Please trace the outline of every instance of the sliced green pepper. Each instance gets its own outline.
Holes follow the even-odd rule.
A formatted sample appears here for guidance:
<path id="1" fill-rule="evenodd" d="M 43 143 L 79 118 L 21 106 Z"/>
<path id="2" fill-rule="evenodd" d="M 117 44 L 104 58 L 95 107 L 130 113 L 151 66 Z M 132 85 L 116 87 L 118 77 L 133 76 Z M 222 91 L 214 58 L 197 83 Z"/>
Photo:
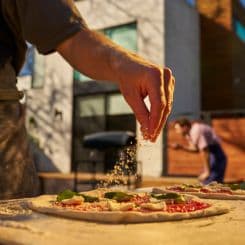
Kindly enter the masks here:
<path id="1" fill-rule="evenodd" d="M 157 194 L 153 193 L 150 195 L 154 198 L 159 199 L 157 200 L 168 199 L 175 199 L 180 197 L 182 196 L 177 193 L 171 192 L 172 193 Z"/>
<path id="2" fill-rule="evenodd" d="M 90 203 L 99 201 L 99 198 L 97 197 L 87 195 L 83 194 L 78 194 L 84 198 L 84 202 L 90 202 Z"/>
<path id="3" fill-rule="evenodd" d="M 106 198 L 115 200 L 119 202 L 128 201 L 133 197 L 133 195 L 129 195 L 129 194 L 122 192 L 118 191 L 120 192 L 106 192 L 104 195 L 105 199 Z"/>
<path id="4" fill-rule="evenodd" d="M 175 203 L 181 203 L 185 202 L 185 200 L 184 196 L 177 193 L 173 193 L 175 192 L 171 193 L 157 194 L 152 193 L 151 195 L 152 197 L 157 199 L 160 200 L 166 200 L 173 199 Z"/>

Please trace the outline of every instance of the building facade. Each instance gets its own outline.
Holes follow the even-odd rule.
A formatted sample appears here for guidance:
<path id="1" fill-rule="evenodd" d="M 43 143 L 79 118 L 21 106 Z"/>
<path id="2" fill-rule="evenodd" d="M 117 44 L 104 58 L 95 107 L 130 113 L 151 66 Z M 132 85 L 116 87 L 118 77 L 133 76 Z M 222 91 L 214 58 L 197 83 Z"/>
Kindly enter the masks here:
<path id="1" fill-rule="evenodd" d="M 35 157 L 39 171 L 52 171 L 71 172 L 76 161 L 86 161 L 88 153 L 82 146 L 82 139 L 85 134 L 101 131 L 114 130 L 129 130 L 135 132 L 140 139 L 139 129 L 131 110 L 125 102 L 116 84 L 94 81 L 75 71 L 56 53 L 44 57 L 34 52 L 34 70 L 32 78 L 32 88 L 27 90 L 27 123 L 28 129 L 34 141 L 40 146 L 34 147 Z M 185 1 L 173 0 L 144 0 L 118 1 L 85 0 L 76 2 L 77 6 L 90 28 L 102 32 L 114 41 L 161 66 L 168 66 L 172 69 L 176 79 L 175 101 L 171 118 L 186 114 L 195 117 L 199 116 L 201 99 L 200 95 L 199 16 L 196 10 Z M 164 136 L 161 135 L 155 144 L 142 141 L 138 144 L 137 153 L 138 161 L 142 162 L 143 175 L 158 176 L 163 175 L 165 162 L 164 151 Z M 89 171 L 89 164 L 84 163 L 81 167 L 81 171 Z"/>
<path id="2" fill-rule="evenodd" d="M 201 89 L 206 92 L 201 95 L 201 106 L 202 110 L 208 110 L 212 111 L 217 110 L 237 110 L 245 108 L 245 74 L 244 70 L 245 58 L 245 9 L 243 0 L 224 0 L 220 1 L 204 0 L 197 0 L 197 9 L 200 14 L 200 27 L 201 33 L 200 37 L 201 55 Z"/>
<path id="3" fill-rule="evenodd" d="M 222 145 L 228 157 L 228 163 L 225 177 L 226 181 L 235 181 L 244 179 L 245 173 L 245 142 L 244 138 L 245 134 L 245 106 L 244 102 L 245 96 L 245 74 L 244 70 L 245 62 L 245 0 L 196 0 L 192 2 L 199 14 L 200 26 L 200 73 L 201 101 L 200 105 L 201 111 L 201 115 L 205 121 L 211 124 L 221 139 Z M 166 172 L 171 175 L 196 175 L 202 171 L 202 159 L 200 156 L 181 152 L 177 152 L 170 149 L 167 151 L 168 167 Z M 175 133 L 170 124 L 168 131 L 168 141 L 181 141 Z"/>

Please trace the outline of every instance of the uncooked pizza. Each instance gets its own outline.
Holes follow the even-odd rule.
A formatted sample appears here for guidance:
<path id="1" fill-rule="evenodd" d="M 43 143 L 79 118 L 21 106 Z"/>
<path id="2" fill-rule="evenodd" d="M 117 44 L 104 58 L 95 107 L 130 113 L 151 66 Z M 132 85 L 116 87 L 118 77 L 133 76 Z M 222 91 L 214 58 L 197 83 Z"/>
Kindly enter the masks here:
<path id="1" fill-rule="evenodd" d="M 89 221 L 112 223 L 134 223 L 155 222 L 187 219 L 194 218 L 199 218 L 227 213 L 230 209 L 219 202 L 210 202 L 202 200 L 197 197 L 189 195 L 175 193 L 173 192 L 160 194 L 147 192 L 143 193 L 125 191 L 108 189 L 97 189 L 92 191 L 78 193 L 67 190 L 56 196 L 45 195 L 34 198 L 30 201 L 29 205 L 31 209 L 38 212 L 56 215 L 68 218 L 79 219 Z"/>
<path id="2" fill-rule="evenodd" d="M 173 192 L 183 194 L 188 194 L 197 196 L 203 198 L 213 199 L 234 200 L 245 200 L 245 188 L 244 184 L 221 184 L 216 182 L 212 182 L 208 185 L 201 185 L 197 184 L 195 185 L 185 184 L 177 185 L 162 187 L 157 187 L 153 188 L 153 192 L 156 193 L 166 193 Z"/>

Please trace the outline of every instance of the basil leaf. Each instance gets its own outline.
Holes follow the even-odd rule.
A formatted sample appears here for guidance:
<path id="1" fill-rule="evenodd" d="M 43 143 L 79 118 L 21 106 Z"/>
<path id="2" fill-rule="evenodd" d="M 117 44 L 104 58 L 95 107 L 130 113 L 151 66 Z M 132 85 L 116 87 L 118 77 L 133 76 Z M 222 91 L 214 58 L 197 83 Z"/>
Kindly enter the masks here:
<path id="1" fill-rule="evenodd" d="M 100 200 L 96 197 L 91 196 L 74 192 L 70 190 L 64 190 L 63 192 L 59 193 L 56 199 L 59 203 L 60 202 L 65 199 L 69 199 L 75 196 L 82 196 L 84 198 L 84 202 L 95 202 Z"/>
<path id="2" fill-rule="evenodd" d="M 97 197 L 95 197 L 83 194 L 78 194 L 78 195 L 83 197 L 84 198 L 84 202 L 90 202 L 90 203 L 99 201 L 99 198 Z"/>
<path id="3" fill-rule="evenodd" d="M 73 196 L 77 194 L 77 193 L 70 190 L 64 190 L 63 192 L 59 193 L 56 199 L 58 202 L 59 202 L 65 199 L 69 199 L 73 197 Z"/>
<path id="4" fill-rule="evenodd" d="M 245 182 L 244 182 L 240 184 L 240 188 L 241 190 L 245 190 Z"/>
<path id="5" fill-rule="evenodd" d="M 126 193 L 122 192 L 108 192 L 104 194 L 105 199 L 106 198 L 115 200 L 119 202 L 128 201 L 134 196 L 132 195 L 130 195 Z"/>
<path id="6" fill-rule="evenodd" d="M 241 183 L 240 184 L 238 183 L 224 184 L 224 185 L 229 187 L 233 190 L 237 190 L 242 189 L 240 190 L 245 190 L 245 182 Z"/>
<path id="7" fill-rule="evenodd" d="M 232 184 L 227 184 L 229 188 L 230 186 L 231 190 L 236 190 L 240 189 L 240 184 L 234 184 L 236 183 Z"/>

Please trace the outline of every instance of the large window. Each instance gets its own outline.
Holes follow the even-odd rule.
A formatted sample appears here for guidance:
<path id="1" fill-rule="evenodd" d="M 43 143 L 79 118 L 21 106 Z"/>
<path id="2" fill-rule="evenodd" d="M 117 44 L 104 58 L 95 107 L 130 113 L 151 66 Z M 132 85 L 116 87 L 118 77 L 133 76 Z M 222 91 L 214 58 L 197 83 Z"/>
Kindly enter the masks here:
<path id="1" fill-rule="evenodd" d="M 129 23 L 131 24 L 127 24 L 109 28 L 99 31 L 121 46 L 129 50 L 136 52 L 137 48 L 137 42 L 136 27 L 136 23 Z M 74 80 L 82 82 L 86 82 L 92 80 L 92 79 L 79 72 L 75 70 L 74 73 Z"/>
<path id="2" fill-rule="evenodd" d="M 73 134 L 73 162 L 84 163 L 79 166 L 80 171 L 88 172 L 91 171 L 91 167 L 88 162 L 90 158 L 90 151 L 82 147 L 82 140 L 85 135 L 97 132 L 118 130 L 123 131 L 136 131 L 136 122 L 133 114 L 131 109 L 121 96 L 121 94 L 115 93 L 113 94 L 108 94 L 88 96 L 81 96 L 75 97 L 74 131 Z M 100 152 L 96 157 L 96 161 L 106 162 L 107 156 Z M 98 168 L 97 171 L 106 171 L 106 164 L 98 164 Z"/>
<path id="3" fill-rule="evenodd" d="M 33 72 L 34 53 L 34 48 L 31 44 L 27 43 L 28 50 L 27 48 L 27 50 L 25 62 L 19 74 L 19 76 L 31 76 Z"/>
<path id="4" fill-rule="evenodd" d="M 96 87 L 96 92 L 92 92 L 89 90 L 90 95 L 80 95 L 76 90 L 74 102 L 73 143 L 73 163 L 80 162 L 79 166 L 79 170 L 85 172 L 91 171 L 91 167 L 88 160 L 90 157 L 90 151 L 82 147 L 82 140 L 85 135 L 102 131 L 112 131 L 116 130 L 125 131 L 136 131 L 136 122 L 133 113 L 121 94 L 119 93 L 117 87 L 113 92 L 105 90 L 104 84 L 92 82 L 86 83 L 91 79 L 76 71 L 74 73 L 74 84 L 78 85 L 79 89 L 84 92 L 88 89 L 88 85 Z M 122 25 L 102 30 L 101 32 L 118 44 L 132 51 L 136 52 L 137 48 L 136 23 L 130 23 L 132 24 Z M 109 162 L 115 162 L 112 155 L 104 154 L 101 151 L 97 156 L 97 160 L 102 162 L 96 166 L 98 167 L 97 171 L 108 171 L 112 166 L 107 164 Z"/>
<path id="5" fill-rule="evenodd" d="M 19 74 L 20 78 L 22 76 L 30 76 L 32 80 L 31 83 L 31 87 L 34 88 L 42 88 L 44 84 L 45 76 L 45 58 L 43 55 L 39 54 L 37 50 L 34 47 L 34 46 L 28 43 L 27 44 L 28 49 L 27 50 L 25 62 Z"/>

